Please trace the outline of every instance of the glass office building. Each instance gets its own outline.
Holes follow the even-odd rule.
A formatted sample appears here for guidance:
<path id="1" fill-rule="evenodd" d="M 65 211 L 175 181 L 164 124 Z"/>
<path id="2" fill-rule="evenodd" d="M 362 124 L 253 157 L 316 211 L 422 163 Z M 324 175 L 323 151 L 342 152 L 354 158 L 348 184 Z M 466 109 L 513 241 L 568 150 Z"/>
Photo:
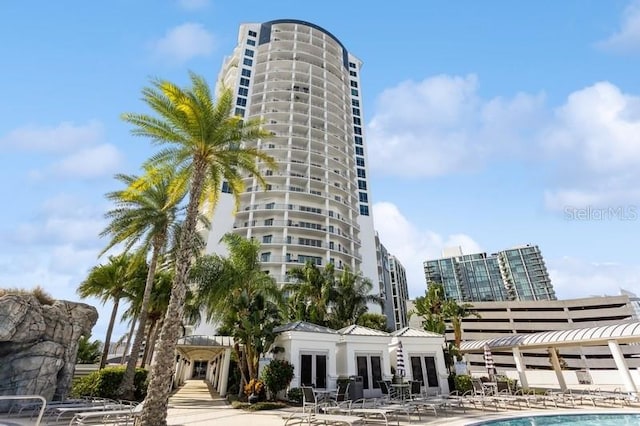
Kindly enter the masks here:
<path id="1" fill-rule="evenodd" d="M 469 302 L 490 301 L 521 300 L 556 300 L 556 296 L 552 285 L 541 253 L 537 245 L 525 245 L 504 250 L 491 255 L 483 253 L 464 255 L 460 252 L 456 255 L 424 261 L 424 270 L 427 283 L 442 283 L 447 297 L 459 301 Z"/>

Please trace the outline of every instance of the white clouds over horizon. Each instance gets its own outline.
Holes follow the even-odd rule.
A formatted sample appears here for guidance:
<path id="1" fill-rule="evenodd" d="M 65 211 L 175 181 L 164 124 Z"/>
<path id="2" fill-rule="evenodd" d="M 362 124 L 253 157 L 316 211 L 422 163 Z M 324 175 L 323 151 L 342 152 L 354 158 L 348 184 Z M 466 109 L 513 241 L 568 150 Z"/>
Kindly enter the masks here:
<path id="1" fill-rule="evenodd" d="M 92 120 L 85 124 L 77 125 L 72 122 L 62 122 L 55 126 L 48 126 L 28 125 L 16 128 L 10 131 L 5 135 L 0 138 L 0 148 L 21 151 L 42 153 L 42 152 L 65 153 L 86 146 L 96 144 L 104 138 L 104 129 L 102 123 L 96 120 Z"/>
<path id="2" fill-rule="evenodd" d="M 391 174 L 407 177 L 429 177 L 483 168 L 487 161 L 519 149 L 514 143 L 514 136 L 522 132 L 533 131 L 538 123 L 544 96 L 520 93 L 510 99 L 497 97 L 489 100 L 482 99 L 478 93 L 478 79 L 476 75 L 459 76 L 439 75 L 426 78 L 420 82 L 406 81 L 384 91 L 377 99 L 375 112 L 368 126 L 368 150 L 371 164 L 374 169 Z"/>
<path id="3" fill-rule="evenodd" d="M 193 58 L 201 56 L 208 56 L 213 52 L 215 45 L 215 38 L 213 34 L 206 30 L 203 24 L 188 22 L 172 28 L 167 31 L 163 37 L 152 43 L 152 51 L 156 58 L 178 65 L 183 64 Z"/>
<path id="4" fill-rule="evenodd" d="M 640 0 L 634 0 L 628 5 L 623 14 L 619 30 L 612 34 L 604 40 L 597 42 L 594 46 L 606 51 L 619 54 L 640 53 Z"/>
<path id="5" fill-rule="evenodd" d="M 465 77 L 440 75 L 417 82 L 407 81 L 384 91 L 377 100 L 376 109 L 368 127 L 368 153 L 372 169 L 377 173 L 413 178 L 425 178 L 479 171 L 504 161 L 544 165 L 549 186 L 538 195 L 548 210 L 557 211 L 568 205 L 577 207 L 640 202 L 640 170 L 636 167 L 640 162 L 640 97 L 625 93 L 611 82 L 601 82 L 570 93 L 561 105 L 553 109 L 545 106 L 545 95 L 520 93 L 510 97 L 481 98 L 477 92 L 478 78 L 473 75 Z"/>
<path id="6" fill-rule="evenodd" d="M 410 222 L 399 210 L 397 206 L 388 202 L 380 202 L 373 205 L 375 228 L 379 235 L 381 243 L 386 247 L 389 252 L 397 257 L 406 269 L 409 292 L 410 297 L 414 298 L 423 294 L 426 286 L 422 266 L 425 260 L 440 257 L 443 248 L 461 246 L 465 253 L 476 253 L 482 251 L 479 244 L 470 236 L 463 234 L 456 234 L 443 236 L 431 230 L 423 229 L 419 226 Z"/>

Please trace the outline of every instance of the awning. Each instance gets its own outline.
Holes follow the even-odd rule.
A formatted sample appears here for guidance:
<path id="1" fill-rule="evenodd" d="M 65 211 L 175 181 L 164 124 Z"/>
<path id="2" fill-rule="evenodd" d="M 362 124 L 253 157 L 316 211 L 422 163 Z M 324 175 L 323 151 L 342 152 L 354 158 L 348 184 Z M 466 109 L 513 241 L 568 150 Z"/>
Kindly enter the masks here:
<path id="1" fill-rule="evenodd" d="M 640 342 L 640 322 L 634 322 L 615 325 L 563 330 L 523 334 L 511 334 L 500 337 L 488 339 L 462 342 L 459 350 L 464 353 L 471 352 L 484 352 L 485 345 L 492 349 L 510 349 L 515 347 L 524 348 L 541 348 L 583 345 L 606 345 L 608 341 L 614 340 L 619 344 Z"/>

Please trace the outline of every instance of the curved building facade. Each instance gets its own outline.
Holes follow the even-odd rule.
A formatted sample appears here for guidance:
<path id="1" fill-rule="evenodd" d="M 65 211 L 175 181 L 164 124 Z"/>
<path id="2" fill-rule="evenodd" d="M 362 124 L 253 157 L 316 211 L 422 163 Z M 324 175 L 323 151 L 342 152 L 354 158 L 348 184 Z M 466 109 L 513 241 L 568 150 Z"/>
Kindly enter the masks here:
<path id="1" fill-rule="evenodd" d="M 349 53 L 338 39 L 327 31 L 311 23 L 294 20 L 279 20 L 262 23 L 240 25 L 237 48 L 225 60 L 219 75 L 219 84 L 233 88 L 236 98 L 236 114 L 244 117 L 260 118 L 273 137 L 257 142 L 257 146 L 276 159 L 278 170 L 262 170 L 268 185 L 265 191 L 253 176 L 245 176 L 246 191 L 241 194 L 240 208 L 234 212 L 233 199 L 223 186 L 223 195 L 215 212 L 208 241 L 208 252 L 225 253 L 218 240 L 230 230 L 246 237 L 256 239 L 262 244 L 261 260 L 265 269 L 281 284 L 287 281 L 287 270 L 311 261 L 322 268 L 332 262 L 338 271 L 347 267 L 354 271 L 360 271 L 374 282 L 378 283 L 373 222 L 371 214 L 360 84 L 361 61 Z"/>

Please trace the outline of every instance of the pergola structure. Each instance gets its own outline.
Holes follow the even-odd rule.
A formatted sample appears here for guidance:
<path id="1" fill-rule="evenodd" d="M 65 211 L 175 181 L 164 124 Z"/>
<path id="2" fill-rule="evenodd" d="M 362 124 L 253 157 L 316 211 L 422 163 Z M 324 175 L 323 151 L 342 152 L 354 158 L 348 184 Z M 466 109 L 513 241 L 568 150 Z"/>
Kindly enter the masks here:
<path id="1" fill-rule="evenodd" d="M 619 344 L 640 343 L 640 321 L 615 325 L 525 334 L 512 334 L 502 337 L 482 340 L 462 342 L 460 346 L 460 353 L 484 352 L 485 345 L 492 350 L 512 350 L 520 382 L 523 388 L 528 388 L 528 383 L 525 372 L 525 364 L 521 353 L 521 349 L 547 349 L 551 357 L 552 364 L 557 377 L 560 388 L 565 391 L 567 387 L 555 348 L 577 346 L 583 346 L 608 345 L 627 392 L 637 395 L 638 391 L 632 378 Z"/>
<path id="2" fill-rule="evenodd" d="M 229 370 L 231 358 L 231 352 L 234 342 L 233 338 L 229 336 L 214 336 L 190 335 L 182 337 L 178 340 L 176 348 L 177 356 L 176 360 L 177 364 L 175 376 L 176 385 L 181 385 L 191 374 L 194 360 L 204 360 L 208 361 L 206 376 L 206 380 L 212 385 L 221 396 L 226 396 Z"/>

